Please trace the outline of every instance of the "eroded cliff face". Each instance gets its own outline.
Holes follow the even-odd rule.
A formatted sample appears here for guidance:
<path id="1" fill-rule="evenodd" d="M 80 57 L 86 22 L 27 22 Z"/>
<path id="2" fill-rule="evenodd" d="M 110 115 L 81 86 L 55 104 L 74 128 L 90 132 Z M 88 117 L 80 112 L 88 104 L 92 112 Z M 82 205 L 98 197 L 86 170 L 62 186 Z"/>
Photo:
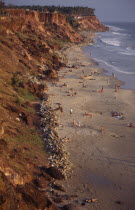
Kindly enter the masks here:
<path id="1" fill-rule="evenodd" d="M 40 32 L 41 33 L 48 38 L 49 38 L 48 36 L 53 39 L 53 37 L 60 39 L 60 38 L 69 41 L 77 43 L 83 41 L 83 37 L 72 28 L 66 21 L 66 16 L 65 16 L 61 14 L 44 12 L 30 11 L 10 9 L 7 9 L 6 12 L 9 17 L 10 17 L 10 21 L 9 22 L 9 18 L 5 17 L 5 19 L 3 19 L 3 22 L 5 22 L 5 28 L 7 25 L 7 29 L 6 32 L 9 33 L 10 31 L 19 32 L 31 31 L 31 30 L 35 31 L 39 33 Z"/>
<path id="2" fill-rule="evenodd" d="M 45 169 L 49 167 L 44 143 L 41 137 L 41 133 L 39 130 L 41 116 L 40 115 L 40 104 L 42 99 L 46 97 L 47 86 L 42 83 L 41 79 L 45 80 L 50 78 L 57 79 L 57 71 L 64 65 L 62 60 L 53 49 L 55 46 L 58 50 L 60 46 L 51 34 L 38 19 L 37 13 L 32 11 L 24 18 L 26 14 L 22 10 L 21 17 L 18 9 L 15 15 L 8 15 L 0 16 L 0 98 L 0 154 L 0 209 L 57 209 L 52 201 L 47 197 L 46 192 L 47 186 L 52 180 L 51 176 L 40 170 L 39 167 L 44 166 Z"/>
<path id="3" fill-rule="evenodd" d="M 48 123 L 50 123 L 50 119 L 47 115 L 41 116 L 40 112 L 41 100 L 47 100 L 46 92 L 48 87 L 41 81 L 50 79 L 58 80 L 57 73 L 64 64 L 64 57 L 55 51 L 65 46 L 65 43 L 73 42 L 78 43 L 83 41 L 83 37 L 76 32 L 66 21 L 66 17 L 64 15 L 47 13 L 39 13 L 35 11 L 15 10 L 6 10 L 5 15 L 0 15 L 0 114 L 0 171 L 0 209 L 49 209 L 53 210 L 57 209 L 52 201 L 46 196 L 46 189 L 48 185 L 52 180 L 51 176 L 47 174 L 45 169 L 49 167 L 47 159 L 47 154 L 45 154 L 45 146 L 42 140 L 39 128 L 41 117 L 48 119 Z M 82 24 L 84 28 L 90 27 L 94 29 L 102 26 L 97 20 L 93 18 L 94 24 L 90 21 L 83 20 Z"/>
<path id="4" fill-rule="evenodd" d="M 96 16 L 87 16 L 85 17 L 76 17 L 76 19 L 80 25 L 79 29 L 82 30 L 89 30 L 97 32 L 104 31 L 106 31 L 110 29 L 104 25 L 98 20 Z"/>
<path id="5" fill-rule="evenodd" d="M 39 21 L 44 23 L 44 25 L 47 25 L 55 23 L 55 24 L 59 25 L 63 25 L 67 23 L 66 20 L 66 16 L 62 14 L 55 13 L 45 12 L 41 12 L 37 15 L 39 15 Z"/>

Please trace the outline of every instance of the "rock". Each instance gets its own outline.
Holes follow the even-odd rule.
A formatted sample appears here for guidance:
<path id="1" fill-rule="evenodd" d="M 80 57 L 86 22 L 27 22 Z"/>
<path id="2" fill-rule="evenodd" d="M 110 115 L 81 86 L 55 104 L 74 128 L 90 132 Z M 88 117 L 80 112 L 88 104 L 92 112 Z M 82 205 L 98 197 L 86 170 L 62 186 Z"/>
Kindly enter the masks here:
<path id="1" fill-rule="evenodd" d="M 61 180 L 65 178 L 63 174 L 60 172 L 58 168 L 54 167 L 49 167 L 51 168 L 48 168 L 44 171 L 52 177 L 58 180 Z"/>
<path id="2" fill-rule="evenodd" d="M 38 190 L 36 186 L 31 183 L 29 183 L 23 186 L 19 185 L 17 187 L 17 191 L 20 195 L 21 193 L 22 198 L 25 202 L 27 205 L 31 207 L 31 209 L 48 209 L 57 210 L 57 208 L 53 202 L 47 197 L 44 191 L 42 191 Z"/>
<path id="3" fill-rule="evenodd" d="M 41 166 L 37 168 L 40 168 L 38 169 L 44 172 L 50 176 L 51 177 L 58 180 L 61 180 L 65 178 L 63 174 L 59 171 L 59 169 L 55 167 L 51 167 L 47 168 L 45 166 Z"/>
<path id="4" fill-rule="evenodd" d="M 114 202 L 119 205 L 123 204 L 123 202 L 122 202 L 118 200 Z"/>
<path id="5" fill-rule="evenodd" d="M 0 152 L 2 150 L 6 150 L 8 145 L 6 141 L 4 139 L 0 139 Z"/>
<path id="6" fill-rule="evenodd" d="M 82 210 L 82 208 L 78 206 L 71 204 L 69 204 L 64 206 L 63 205 L 62 210 Z"/>
<path id="7" fill-rule="evenodd" d="M 16 121 L 20 122 L 20 118 L 16 118 L 15 117 Z"/>
<path id="8" fill-rule="evenodd" d="M 52 184 L 52 188 L 53 188 L 60 191 L 65 192 L 64 188 L 60 185 L 56 184 Z"/>
<path id="9" fill-rule="evenodd" d="M 63 199 L 59 197 L 60 198 L 53 198 L 53 201 L 56 203 L 62 203 L 63 201 Z"/>

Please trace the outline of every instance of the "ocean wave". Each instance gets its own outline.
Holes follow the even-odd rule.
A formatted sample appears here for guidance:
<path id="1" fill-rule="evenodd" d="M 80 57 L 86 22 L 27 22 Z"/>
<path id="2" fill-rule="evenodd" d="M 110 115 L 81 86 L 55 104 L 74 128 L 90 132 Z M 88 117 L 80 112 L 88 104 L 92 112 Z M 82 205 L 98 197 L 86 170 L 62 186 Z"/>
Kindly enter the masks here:
<path id="1" fill-rule="evenodd" d="M 135 52 L 117 52 L 120 54 L 125 55 L 129 55 L 129 56 L 133 55 L 134 57 L 135 53 Z"/>
<path id="2" fill-rule="evenodd" d="M 132 50 L 134 50 L 135 53 L 135 48 L 133 47 L 128 47 L 125 49 L 130 50 L 134 51 Z"/>
<path id="3" fill-rule="evenodd" d="M 128 35 L 123 33 L 113 32 L 111 33 L 114 35 L 119 35 L 126 36 L 130 36 Z"/>
<path id="4" fill-rule="evenodd" d="M 108 25 L 108 26 L 111 30 L 112 31 L 119 32 L 117 31 L 121 31 L 124 30 L 120 28 L 115 26 Z"/>
<path id="5" fill-rule="evenodd" d="M 135 55 L 135 51 L 134 48 L 130 47 L 127 47 L 126 49 L 120 52 L 119 53 L 119 54 L 128 55 L 130 56 L 131 55 L 135 56 L 133 55 Z"/>
<path id="6" fill-rule="evenodd" d="M 116 38 L 114 39 L 115 38 L 110 39 L 106 38 L 100 38 L 101 41 L 105 43 L 110 45 L 119 47 L 121 44 L 121 42 L 117 39 Z"/>
<path id="7" fill-rule="evenodd" d="M 131 75 L 135 75 L 135 72 L 131 72 L 125 71 L 121 69 L 118 67 L 114 66 L 103 60 L 102 60 L 95 58 L 94 59 L 98 62 L 100 62 L 111 68 L 112 70 L 120 73 Z"/>

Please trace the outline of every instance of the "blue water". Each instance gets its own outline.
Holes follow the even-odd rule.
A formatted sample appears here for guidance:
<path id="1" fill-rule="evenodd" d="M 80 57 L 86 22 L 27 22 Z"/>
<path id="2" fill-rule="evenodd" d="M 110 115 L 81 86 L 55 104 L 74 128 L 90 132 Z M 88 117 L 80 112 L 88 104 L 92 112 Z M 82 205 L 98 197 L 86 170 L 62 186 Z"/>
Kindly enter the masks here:
<path id="1" fill-rule="evenodd" d="M 95 37 L 95 42 L 93 45 L 89 45 L 84 48 L 84 50 L 89 56 L 91 53 L 91 57 L 99 63 L 99 67 L 104 68 L 108 73 L 106 74 L 110 75 L 115 74 L 117 78 L 125 82 L 125 83 L 122 88 L 130 89 L 134 89 L 135 91 L 135 23 L 114 23 L 110 22 L 112 23 L 105 23 L 105 25 L 109 26 L 110 30 L 107 32 L 98 33 L 96 39 Z"/>

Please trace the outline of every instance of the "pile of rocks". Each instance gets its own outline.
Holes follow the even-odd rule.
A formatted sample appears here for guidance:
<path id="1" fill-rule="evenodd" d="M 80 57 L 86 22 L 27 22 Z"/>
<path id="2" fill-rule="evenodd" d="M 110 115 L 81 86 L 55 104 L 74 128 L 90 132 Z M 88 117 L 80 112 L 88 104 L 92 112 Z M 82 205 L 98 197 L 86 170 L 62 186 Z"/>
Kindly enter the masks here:
<path id="1" fill-rule="evenodd" d="M 65 178 L 70 174 L 71 174 L 71 164 L 68 160 L 67 156 L 67 152 L 65 150 L 64 143 L 57 133 L 58 121 L 58 117 L 53 113 L 48 101 L 43 100 L 40 106 L 40 114 L 41 118 L 40 129 L 42 131 L 43 135 L 43 140 L 44 140 L 46 144 L 46 148 L 49 155 L 48 160 L 49 158 L 50 165 L 51 167 L 55 167 L 59 169 L 61 171 Z"/>

